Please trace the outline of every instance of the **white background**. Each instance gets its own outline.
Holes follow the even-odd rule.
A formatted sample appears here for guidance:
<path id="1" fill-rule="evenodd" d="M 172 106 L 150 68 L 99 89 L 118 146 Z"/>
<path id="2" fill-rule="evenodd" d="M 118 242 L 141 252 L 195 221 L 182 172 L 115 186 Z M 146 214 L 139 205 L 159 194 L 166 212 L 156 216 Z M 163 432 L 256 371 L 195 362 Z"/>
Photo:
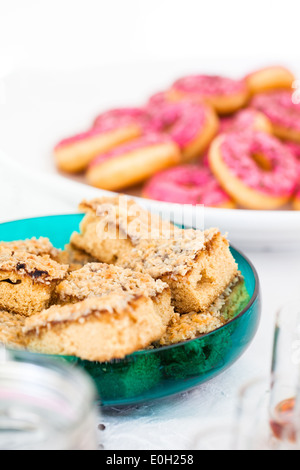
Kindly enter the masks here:
<path id="1" fill-rule="evenodd" d="M 0 0 L 0 70 L 20 64 L 45 66 L 54 65 L 67 68 L 76 66 L 101 65 L 108 63 L 132 62 L 148 60 L 160 60 L 200 58 L 254 58 L 258 63 L 279 61 L 299 58 L 299 0 L 253 0 L 248 2 L 237 0 L 43 0 Z"/>
<path id="2" fill-rule="evenodd" d="M 22 0 L 0 0 L 0 76 L 15 68 L 26 67 L 71 69 L 110 64 L 135 64 L 143 62 L 194 60 L 200 65 L 202 60 L 211 60 L 217 69 L 219 59 L 235 62 L 246 61 L 257 64 L 294 62 L 298 67 L 300 46 L 299 35 L 300 5 L 299 0 L 254 0 L 246 2 L 238 0 Z M 205 424 L 221 416 L 231 416 L 237 390 L 244 382 L 261 373 L 267 374 L 270 364 L 274 317 L 276 310 L 290 298 L 295 297 L 299 293 L 300 255 L 284 253 L 250 253 L 249 255 L 257 267 L 261 278 L 264 304 L 262 324 L 254 343 L 242 359 L 221 377 L 189 394 L 158 404 L 151 404 L 140 408 L 106 412 L 102 419 L 108 427 L 101 439 L 108 449 L 121 448 L 177 449 L 188 448 L 196 432 L 205 428 Z M 42 210 L 47 211 L 51 204 L 51 194 L 44 198 L 40 194 Z M 10 213 L 12 217 L 21 218 L 22 213 L 15 204 Z M 3 219 L 4 207 L 13 202 L 0 202 L 0 219 Z M 9 175 L 0 175 L 0 186 Z"/>

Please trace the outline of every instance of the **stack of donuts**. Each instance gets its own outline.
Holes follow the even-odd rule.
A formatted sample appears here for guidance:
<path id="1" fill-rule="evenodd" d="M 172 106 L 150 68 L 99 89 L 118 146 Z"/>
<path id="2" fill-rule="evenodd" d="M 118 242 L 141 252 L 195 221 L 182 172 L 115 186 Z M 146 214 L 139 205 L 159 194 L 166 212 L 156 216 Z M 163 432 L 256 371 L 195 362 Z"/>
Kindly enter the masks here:
<path id="1" fill-rule="evenodd" d="M 60 142 L 54 149 L 55 160 L 60 170 L 69 173 L 84 173 L 88 183 L 102 189 L 114 191 L 126 190 L 134 186 L 143 184 L 142 193 L 144 197 L 161 201 L 224 208 L 242 208 L 262 210 L 285 208 L 300 210 L 300 102 L 293 87 L 296 78 L 285 67 L 269 67 L 257 71 L 239 80 L 216 76 L 197 75 L 180 78 L 168 90 L 155 94 L 143 107 L 114 109 L 103 113 L 97 117 L 89 130 Z"/>

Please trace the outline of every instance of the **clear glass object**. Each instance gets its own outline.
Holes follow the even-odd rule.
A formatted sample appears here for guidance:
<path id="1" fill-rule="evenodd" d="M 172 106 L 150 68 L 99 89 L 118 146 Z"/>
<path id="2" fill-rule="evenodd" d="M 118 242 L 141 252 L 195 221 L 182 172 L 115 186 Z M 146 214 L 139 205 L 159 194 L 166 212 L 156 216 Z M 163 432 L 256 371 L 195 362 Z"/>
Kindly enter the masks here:
<path id="1" fill-rule="evenodd" d="M 233 443 L 233 448 L 236 450 L 276 450 L 276 443 L 271 431 L 269 419 L 270 386 L 267 380 L 260 379 L 255 379 L 244 385 L 239 392 L 237 400 L 236 416 L 236 420 Z"/>
<path id="2" fill-rule="evenodd" d="M 264 378 L 252 380 L 240 390 L 237 406 L 237 415 L 235 429 L 234 450 L 267 450 L 271 451 L 290 450 L 299 450 L 299 443 L 297 439 L 291 440 L 290 436 L 294 428 L 294 423 L 288 420 L 285 426 L 281 430 L 280 436 L 274 431 L 274 427 L 272 419 L 272 393 L 269 382 Z"/>
<path id="3" fill-rule="evenodd" d="M 95 404 L 96 392 L 90 379 L 81 370 L 74 370 L 64 365 L 53 363 L 38 364 L 22 362 L 7 361 L 0 364 L 0 450 L 96 450 L 96 411 Z"/>
<path id="4" fill-rule="evenodd" d="M 297 443 L 289 441 L 290 427 L 285 428 L 280 440 L 274 435 L 270 420 L 270 381 L 264 378 L 256 378 L 242 386 L 237 395 L 235 408 L 235 412 L 232 419 L 224 417 L 216 422 L 213 426 L 209 427 L 198 433 L 192 443 L 190 448 L 194 450 L 226 450 L 253 451 L 261 450 L 266 451 L 297 450 Z"/>
<path id="5" fill-rule="evenodd" d="M 272 430 L 278 439 L 286 438 L 292 443 L 296 444 L 299 439 L 300 419 L 300 398 L 299 394 L 300 374 L 300 300 L 288 304 L 277 314 L 275 329 L 272 368 L 272 379 L 270 405 L 270 417 Z"/>
<path id="6" fill-rule="evenodd" d="M 237 394 L 235 406 L 235 410 L 231 419 L 221 419 L 210 428 L 205 430 L 197 435 L 192 448 L 199 450 L 237 450 L 241 451 L 258 450 L 279 450 L 279 446 L 277 441 L 272 434 L 269 421 L 269 406 L 270 388 L 267 380 L 258 378 L 244 384 Z"/>
<path id="7" fill-rule="evenodd" d="M 215 426 L 200 433 L 193 444 L 195 449 L 204 450 L 300 450 L 300 300 L 288 304 L 279 311 L 276 318 L 271 376 L 266 378 L 257 378 L 245 384 L 238 393 L 235 419 L 233 425 L 220 421 Z"/>

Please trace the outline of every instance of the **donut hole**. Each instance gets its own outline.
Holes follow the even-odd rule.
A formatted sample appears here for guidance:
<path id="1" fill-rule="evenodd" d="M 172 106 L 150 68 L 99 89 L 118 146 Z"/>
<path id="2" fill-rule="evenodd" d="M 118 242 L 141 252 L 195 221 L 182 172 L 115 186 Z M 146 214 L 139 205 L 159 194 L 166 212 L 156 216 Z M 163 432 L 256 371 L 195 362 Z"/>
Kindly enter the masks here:
<path id="1" fill-rule="evenodd" d="M 155 118 L 154 121 L 155 125 L 158 132 L 162 132 L 168 134 L 170 134 L 173 130 L 181 116 L 178 112 L 174 112 L 171 108 L 171 113 L 169 109 L 165 110 L 162 110 L 160 114 L 159 113 L 159 117 L 155 122 Z"/>
<path id="2" fill-rule="evenodd" d="M 173 129 L 176 124 L 178 117 L 175 116 L 174 118 L 174 116 L 170 118 L 166 118 L 165 121 L 162 122 L 161 126 L 160 131 L 168 134 L 168 133 L 172 132 Z"/>
<path id="3" fill-rule="evenodd" d="M 253 156 L 252 157 L 255 162 L 260 169 L 266 172 L 271 172 L 273 169 L 271 162 L 263 154 L 259 153 L 255 153 L 251 155 Z"/>

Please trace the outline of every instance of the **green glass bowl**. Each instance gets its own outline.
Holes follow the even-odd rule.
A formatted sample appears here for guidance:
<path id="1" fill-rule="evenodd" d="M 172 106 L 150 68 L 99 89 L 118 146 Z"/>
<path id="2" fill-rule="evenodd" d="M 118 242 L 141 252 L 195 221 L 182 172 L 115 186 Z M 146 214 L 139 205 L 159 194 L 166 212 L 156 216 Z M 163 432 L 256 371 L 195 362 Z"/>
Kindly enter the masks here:
<path id="1" fill-rule="evenodd" d="M 190 389 L 211 379 L 230 367 L 244 352 L 254 337 L 259 324 L 261 308 L 259 281 L 255 269 L 247 258 L 235 249 L 231 248 L 233 254 L 245 279 L 246 287 L 251 298 L 246 308 L 227 324 L 212 332 L 199 338 L 175 345 L 156 349 L 139 351 L 126 357 L 122 360 L 115 360 L 108 363 L 100 363 L 85 361 L 72 357 L 64 357 L 54 356 L 61 360 L 82 368 L 91 375 L 97 387 L 102 404 L 106 406 L 128 405 L 169 396 Z M 0 224 L 0 241 L 11 241 L 43 236 L 49 238 L 55 247 L 62 248 L 67 244 L 73 231 L 78 231 L 83 214 L 52 216 L 23 220 Z M 20 360 L 42 361 L 49 356 L 25 352 L 12 351 L 14 358 Z"/>

